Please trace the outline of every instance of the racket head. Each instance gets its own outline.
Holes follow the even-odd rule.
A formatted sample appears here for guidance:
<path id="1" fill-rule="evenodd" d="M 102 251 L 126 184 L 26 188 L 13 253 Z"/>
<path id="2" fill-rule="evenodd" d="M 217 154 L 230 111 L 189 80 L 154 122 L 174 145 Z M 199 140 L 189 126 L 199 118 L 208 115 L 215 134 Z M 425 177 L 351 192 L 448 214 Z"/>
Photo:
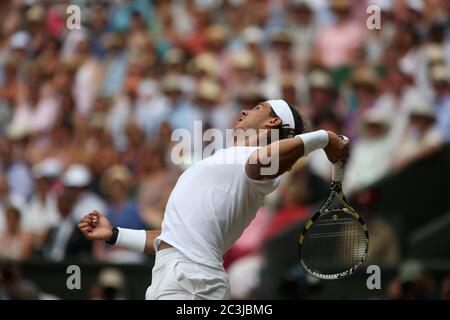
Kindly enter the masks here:
<path id="1" fill-rule="evenodd" d="M 364 222 L 356 211 L 351 207 L 347 208 L 326 209 L 318 212 L 307 221 L 300 236 L 299 243 L 299 252 L 300 262 L 305 271 L 312 276 L 319 279 L 330 280 L 340 279 L 348 276 L 352 274 L 363 265 L 367 257 L 369 237 L 367 228 Z"/>

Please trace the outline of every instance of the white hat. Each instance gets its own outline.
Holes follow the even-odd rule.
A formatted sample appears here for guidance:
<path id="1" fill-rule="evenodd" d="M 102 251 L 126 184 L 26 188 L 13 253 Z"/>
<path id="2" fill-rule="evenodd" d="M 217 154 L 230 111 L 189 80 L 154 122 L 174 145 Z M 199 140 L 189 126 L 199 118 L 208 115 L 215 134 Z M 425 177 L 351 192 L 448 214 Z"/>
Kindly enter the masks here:
<path id="1" fill-rule="evenodd" d="M 423 101 L 417 101 L 411 105 L 410 115 L 413 116 L 420 116 L 429 118 L 433 119 L 437 118 L 431 107 L 429 104 Z"/>
<path id="2" fill-rule="evenodd" d="M 422 12 L 424 9 L 424 4 L 422 0 L 408 0 L 407 3 L 408 8 L 415 11 L 420 12 Z"/>
<path id="3" fill-rule="evenodd" d="M 219 102 L 221 92 L 221 88 L 217 82 L 213 80 L 207 79 L 203 79 L 205 80 L 200 81 L 197 87 L 197 95 L 202 98 L 215 102 Z"/>
<path id="4" fill-rule="evenodd" d="M 252 69 L 255 65 L 255 60 L 253 54 L 249 51 L 246 50 L 234 53 L 231 57 L 231 64 L 234 68 L 242 70 L 247 70 Z"/>
<path id="5" fill-rule="evenodd" d="M 101 271 L 98 278 L 98 282 L 100 286 L 105 287 L 111 287 L 115 288 L 119 290 L 123 289 L 124 283 L 125 282 L 123 274 L 120 270 L 113 268 L 106 268 Z"/>
<path id="6" fill-rule="evenodd" d="M 58 159 L 52 158 L 47 158 L 38 163 L 33 166 L 32 171 L 33 176 L 35 179 L 42 178 L 54 178 L 58 177 L 61 173 L 63 168 L 61 163 Z"/>
<path id="7" fill-rule="evenodd" d="M 384 108 L 380 107 L 377 107 L 370 109 L 365 112 L 362 117 L 362 120 L 363 124 L 375 124 L 390 125 L 391 121 L 390 115 Z"/>
<path id="8" fill-rule="evenodd" d="M 416 281 L 424 274 L 425 270 L 423 263 L 419 261 L 415 260 L 410 260 L 406 261 L 400 266 L 399 271 L 398 277 L 402 283 L 408 282 L 412 282 Z"/>
<path id="9" fill-rule="evenodd" d="M 242 32 L 242 36 L 244 40 L 248 43 L 257 43 L 255 44 L 261 43 L 264 39 L 264 34 L 262 30 L 258 27 L 254 26 L 250 26 L 245 28 Z"/>
<path id="10" fill-rule="evenodd" d="M 6 132 L 5 132 L 8 139 L 15 141 L 20 140 L 26 137 L 29 133 L 29 129 L 27 128 L 23 125 L 15 123 L 13 123 L 6 127 Z"/>
<path id="11" fill-rule="evenodd" d="M 13 49 L 26 49 L 26 48 L 29 44 L 31 40 L 30 34 L 24 31 L 18 31 L 13 34 L 12 35 L 10 39 L 10 48 Z"/>
<path id="12" fill-rule="evenodd" d="M 150 80 L 144 80 L 139 84 L 138 91 L 138 95 L 141 97 L 145 96 L 146 97 L 153 97 L 157 95 L 158 94 L 158 90 L 157 85 L 154 81 Z"/>
<path id="13" fill-rule="evenodd" d="M 84 187 L 89 185 L 91 181 L 91 174 L 89 170 L 86 166 L 79 164 L 72 164 L 66 171 L 62 179 L 64 186 L 69 187 Z"/>
<path id="14" fill-rule="evenodd" d="M 312 89 L 312 88 L 317 89 L 332 89 L 333 87 L 333 81 L 331 77 L 327 72 L 319 70 L 313 70 L 308 76 L 309 87 Z"/>
<path id="15" fill-rule="evenodd" d="M 374 0 L 376 1 L 371 1 L 371 4 L 376 5 L 383 11 L 392 11 L 393 7 L 393 0 Z"/>

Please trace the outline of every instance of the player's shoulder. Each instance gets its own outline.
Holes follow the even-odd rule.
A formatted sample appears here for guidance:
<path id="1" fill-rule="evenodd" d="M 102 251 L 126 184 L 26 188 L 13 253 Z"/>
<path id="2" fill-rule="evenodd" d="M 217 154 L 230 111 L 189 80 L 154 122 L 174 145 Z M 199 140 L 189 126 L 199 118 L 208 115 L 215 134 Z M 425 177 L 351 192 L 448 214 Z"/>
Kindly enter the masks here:
<path id="1" fill-rule="evenodd" d="M 226 154 L 236 155 L 244 157 L 247 159 L 253 151 L 254 151 L 260 147 L 248 146 L 232 146 L 230 147 L 222 150 Z"/>
<path id="2" fill-rule="evenodd" d="M 239 146 L 229 146 L 231 147 L 224 148 L 217 151 L 211 156 L 203 160 L 205 164 L 240 164 L 245 163 L 252 152 L 257 149 L 257 147 Z"/>

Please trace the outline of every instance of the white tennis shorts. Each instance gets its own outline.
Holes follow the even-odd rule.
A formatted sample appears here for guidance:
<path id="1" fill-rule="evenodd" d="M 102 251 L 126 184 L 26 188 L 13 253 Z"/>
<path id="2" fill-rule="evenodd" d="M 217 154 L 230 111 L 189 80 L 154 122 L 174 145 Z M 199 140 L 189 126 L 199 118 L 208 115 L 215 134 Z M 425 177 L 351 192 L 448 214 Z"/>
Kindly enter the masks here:
<path id="1" fill-rule="evenodd" d="M 147 289 L 145 298 L 149 300 L 222 300 L 229 299 L 230 295 L 228 275 L 224 269 L 218 269 L 194 262 L 186 257 L 182 252 L 175 248 L 167 248 L 156 252 L 155 264 L 152 273 L 152 284 Z"/>

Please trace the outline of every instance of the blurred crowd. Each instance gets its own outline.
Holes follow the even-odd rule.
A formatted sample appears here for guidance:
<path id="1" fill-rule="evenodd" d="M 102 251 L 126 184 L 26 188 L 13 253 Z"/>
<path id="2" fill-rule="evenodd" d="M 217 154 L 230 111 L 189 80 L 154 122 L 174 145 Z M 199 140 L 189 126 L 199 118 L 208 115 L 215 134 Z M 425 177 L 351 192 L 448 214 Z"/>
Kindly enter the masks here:
<path id="1" fill-rule="evenodd" d="M 194 121 L 202 121 L 203 130 L 231 128 L 243 109 L 251 108 L 261 101 L 280 97 L 299 110 L 311 130 L 326 129 L 347 135 L 353 140 L 353 151 L 345 172 L 344 183 L 348 193 L 356 192 L 434 152 L 450 140 L 450 2 L 445 0 L 176 0 L 56 1 L 34 0 L 14 0 L 0 4 L 0 257 L 19 260 L 40 259 L 59 261 L 72 258 L 114 262 L 142 262 L 146 256 L 84 240 L 76 228 L 79 219 L 91 210 L 102 211 L 117 227 L 156 229 L 160 227 L 167 199 L 178 177 L 190 164 L 175 165 L 170 157 L 174 142 L 170 140 L 173 130 L 182 128 L 194 134 Z M 317 152 L 301 162 L 284 181 L 280 191 L 268 198 L 268 206 L 260 210 L 255 221 L 225 259 L 227 267 L 240 258 L 259 252 L 263 243 L 293 223 L 304 220 L 326 193 L 331 168 L 323 152 Z M 366 8 L 376 3 L 381 13 L 379 29 L 368 29 Z M 80 7 L 80 28 L 71 30 L 66 23 L 69 15 L 66 10 L 71 3 Z M 379 248 L 380 259 L 389 264 L 398 263 L 399 254 L 395 245 Z M 379 221 L 380 243 L 396 244 L 393 232 Z"/>

